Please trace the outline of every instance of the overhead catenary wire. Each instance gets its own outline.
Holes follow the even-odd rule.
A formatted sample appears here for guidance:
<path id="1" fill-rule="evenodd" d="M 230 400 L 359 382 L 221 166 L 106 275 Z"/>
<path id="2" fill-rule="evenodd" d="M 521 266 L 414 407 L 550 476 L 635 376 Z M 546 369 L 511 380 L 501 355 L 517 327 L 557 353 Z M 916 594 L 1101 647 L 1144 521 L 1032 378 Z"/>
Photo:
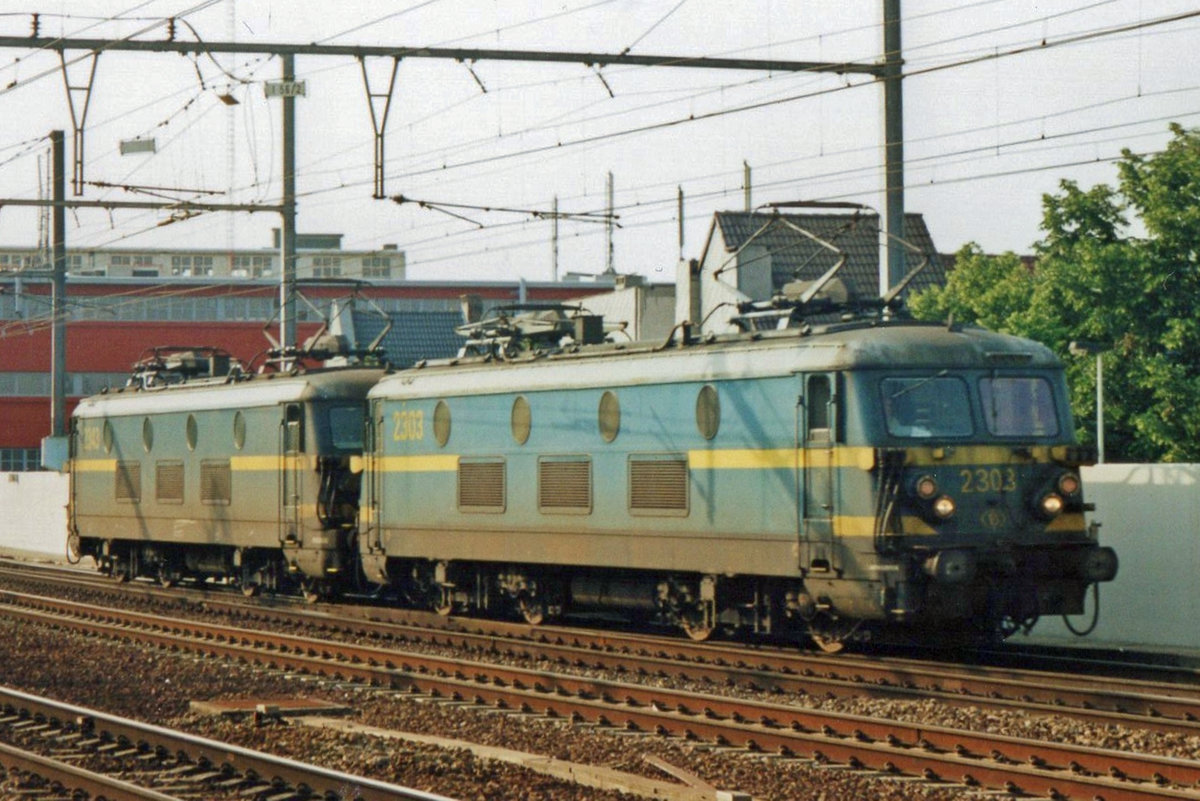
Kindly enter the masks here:
<path id="1" fill-rule="evenodd" d="M 393 180 L 411 178 L 429 174 L 444 174 L 449 171 L 523 157 L 540 155 L 555 150 L 652 132 L 811 98 L 875 84 L 872 79 L 795 94 L 781 98 L 752 103 L 636 126 L 518 150 L 403 172 L 391 176 Z M 1113 27 L 1099 29 L 1034 46 L 1024 46 L 983 56 L 974 56 L 958 62 L 922 68 L 911 73 L 906 72 L 905 77 L 921 75 L 965 65 L 1081 42 L 1115 34 L 1200 16 L 1200 10 Z M 366 185 L 369 181 L 343 183 L 338 189 Z M 299 195 L 312 194 L 322 189 Z"/>
<path id="2" fill-rule="evenodd" d="M 339 189 L 346 188 L 346 186 L 353 186 L 353 184 L 347 184 L 349 185 L 344 185 L 337 188 Z"/>
<path id="3" fill-rule="evenodd" d="M 730 109 L 724 112 L 725 113 L 734 113 L 741 109 Z M 784 98 L 779 102 L 786 102 L 791 99 L 795 99 L 793 98 Z M 1145 21 L 1147 22 L 1143 24 L 1151 24 L 1155 22 L 1151 19 L 1150 21 Z M 848 88 L 846 87 L 841 87 L 844 88 Z M 944 65 L 943 67 L 940 68 L 944 68 Z"/>

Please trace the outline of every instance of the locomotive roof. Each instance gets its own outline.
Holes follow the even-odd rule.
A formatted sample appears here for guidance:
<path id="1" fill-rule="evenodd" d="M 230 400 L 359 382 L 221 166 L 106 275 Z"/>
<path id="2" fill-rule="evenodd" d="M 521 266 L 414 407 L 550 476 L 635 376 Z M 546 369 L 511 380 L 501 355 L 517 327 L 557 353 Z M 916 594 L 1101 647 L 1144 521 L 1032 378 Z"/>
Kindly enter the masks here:
<path id="1" fill-rule="evenodd" d="M 153 389 L 121 388 L 82 399 L 72 415 L 82 418 L 228 409 L 242 409 L 276 405 L 280 403 L 345 398 L 361 399 L 383 373 L 383 369 L 367 368 L 340 368 L 313 371 L 292 375 L 283 373 L 256 375 L 241 380 L 226 382 L 209 381 L 177 384 Z"/>
<path id="2" fill-rule="evenodd" d="M 805 371 L 890 369 L 899 370 L 982 369 L 1005 368 L 1042 369 L 1061 366 L 1051 350 L 1036 342 L 975 327 L 954 327 L 906 321 L 839 323 L 803 333 L 797 329 L 718 338 L 678 347 L 641 343 L 585 347 L 573 352 L 506 361 L 462 359 L 420 366 L 385 377 L 370 393 L 370 397 L 413 396 L 438 393 L 501 394 L 519 389 L 543 390 L 783 376 Z"/>

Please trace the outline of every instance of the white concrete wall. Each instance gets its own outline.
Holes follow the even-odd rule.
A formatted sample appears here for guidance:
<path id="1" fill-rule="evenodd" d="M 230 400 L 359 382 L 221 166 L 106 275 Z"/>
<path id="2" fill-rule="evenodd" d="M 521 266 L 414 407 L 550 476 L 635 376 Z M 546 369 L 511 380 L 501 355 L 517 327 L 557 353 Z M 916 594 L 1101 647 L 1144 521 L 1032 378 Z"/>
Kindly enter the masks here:
<path id="1" fill-rule="evenodd" d="M 1083 469 L 1086 498 L 1098 507 L 1092 517 L 1101 522 L 1100 541 L 1116 549 L 1121 563 L 1117 579 L 1100 587 L 1101 615 L 1095 633 L 1081 641 L 1095 644 L 1200 648 L 1200 530 L 1200 465 L 1144 465 L 1112 464 Z M 0 474 L 0 555 L 17 553 L 61 557 L 65 552 L 67 477 L 55 472 Z M 1040 621 L 1031 634 L 1035 640 L 1074 639 L 1058 617 Z M 1078 629 L 1090 624 L 1091 598 L 1089 593 L 1088 613 L 1073 621 Z"/>
<path id="2" fill-rule="evenodd" d="M 19 472 L 15 473 L 0 473 L 0 555 L 41 556 L 47 555 L 60 558 L 65 554 L 67 522 L 66 509 L 69 485 L 67 475 L 55 472 Z"/>
<path id="3" fill-rule="evenodd" d="M 1200 648 L 1200 474 L 1200 464 L 1104 464 L 1082 470 L 1085 498 L 1097 506 L 1091 518 L 1100 522 L 1099 541 L 1116 549 L 1121 564 L 1115 581 L 1100 586 L 1100 621 L 1094 633 L 1080 641 L 1101 644 Z M 1073 637 L 1058 617 L 1040 621 L 1031 634 L 1036 638 Z M 1090 592 L 1086 615 L 1071 619 L 1077 630 L 1086 627 L 1091 621 L 1092 602 Z"/>

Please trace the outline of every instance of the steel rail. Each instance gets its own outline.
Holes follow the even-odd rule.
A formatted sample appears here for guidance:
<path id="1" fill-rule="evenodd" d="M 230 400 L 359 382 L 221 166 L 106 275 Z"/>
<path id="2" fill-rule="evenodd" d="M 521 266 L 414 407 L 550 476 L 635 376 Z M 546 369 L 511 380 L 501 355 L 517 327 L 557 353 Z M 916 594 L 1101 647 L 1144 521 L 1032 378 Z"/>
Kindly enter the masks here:
<path id="1" fill-rule="evenodd" d="M 82 631 L 284 669 L 419 693 L 437 698 L 548 715 L 795 756 L 865 768 L 1015 792 L 1104 798 L 1108 801 L 1157 798 L 1200 798 L 1200 762 L 1037 741 L 673 690 L 355 646 L 306 638 L 100 609 L 87 619 L 0 604 L 0 612 Z M 138 630 L 131 625 L 157 625 L 156 630 Z"/>
<path id="2" fill-rule="evenodd" d="M 141 751 L 162 751 L 169 754 L 186 754 L 193 763 L 226 766 L 239 774 L 256 777 L 264 783 L 282 782 L 290 787 L 307 788 L 319 797 L 342 798 L 348 789 L 356 794 L 353 798 L 367 801 L 454 801 L 447 797 L 317 766 L 97 711 L 36 696 L 0 686 L 0 705 L 8 714 L 19 713 L 53 722 L 65 728 L 84 728 L 93 736 L 113 742 L 127 742 Z"/>
<path id="3" fill-rule="evenodd" d="M 180 801 L 177 797 L 98 773 L 92 772 L 68 763 L 52 759 L 5 744 L 0 743 L 0 767 L 7 771 L 16 771 L 36 776 L 50 783 L 54 783 L 74 791 L 72 798 L 79 792 L 87 793 L 90 798 L 103 798 L 109 801 Z"/>

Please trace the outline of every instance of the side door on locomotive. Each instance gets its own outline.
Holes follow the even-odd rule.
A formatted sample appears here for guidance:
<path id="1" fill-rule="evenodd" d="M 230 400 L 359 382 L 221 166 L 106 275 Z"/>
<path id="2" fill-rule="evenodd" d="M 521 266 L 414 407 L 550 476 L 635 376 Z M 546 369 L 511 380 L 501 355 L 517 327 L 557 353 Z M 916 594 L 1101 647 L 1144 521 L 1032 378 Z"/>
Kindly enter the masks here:
<path id="1" fill-rule="evenodd" d="M 303 532 L 304 454 L 305 435 L 304 416 L 304 407 L 301 403 L 290 402 L 281 405 L 278 445 L 279 457 L 279 494 L 278 501 L 279 523 L 279 539 L 284 548 L 303 546 Z"/>
<path id="2" fill-rule="evenodd" d="M 796 414 L 796 442 L 799 474 L 798 481 L 800 567 L 805 573 L 836 574 L 842 569 L 841 549 L 836 530 L 836 499 L 838 495 L 837 446 L 839 415 L 838 375 L 832 372 L 799 373 L 800 391 Z"/>

